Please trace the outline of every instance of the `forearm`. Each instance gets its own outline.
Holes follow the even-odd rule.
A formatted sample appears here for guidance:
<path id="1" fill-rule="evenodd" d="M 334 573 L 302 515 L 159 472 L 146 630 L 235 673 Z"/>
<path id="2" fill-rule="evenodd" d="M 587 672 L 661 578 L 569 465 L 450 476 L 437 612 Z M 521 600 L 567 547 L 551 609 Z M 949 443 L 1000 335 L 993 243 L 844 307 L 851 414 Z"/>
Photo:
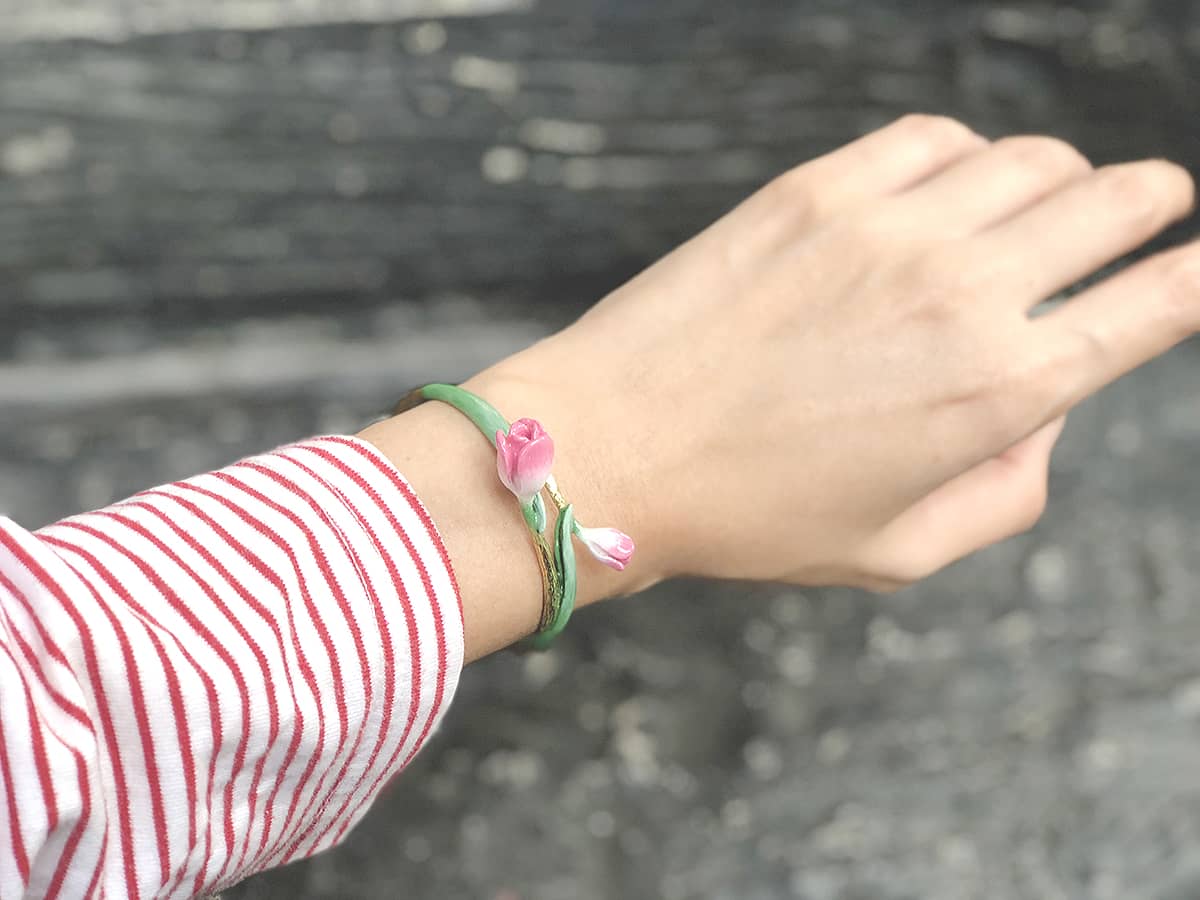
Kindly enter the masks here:
<path id="1" fill-rule="evenodd" d="M 462 661 L 459 609 L 444 549 L 418 500 L 396 471 L 369 446 L 343 437 L 312 440 L 142 494 L 103 510 L 77 516 L 32 534 L 0 519 L 0 800 L 7 794 L 8 843 L 0 825 L 0 895 L 13 896 L 90 895 L 89 882 L 111 896 L 143 897 L 207 892 L 335 843 L 427 739 L 453 695 Z"/>
<path id="2" fill-rule="evenodd" d="M 0 750 L 0 802 L 8 794 L 13 840 L 5 858 L 0 834 L 0 893 L 40 894 L 66 877 L 81 895 L 91 882 L 123 896 L 153 896 L 172 889 L 204 893 L 336 843 L 431 734 L 453 694 L 462 662 L 516 642 L 536 629 L 542 602 L 539 568 L 518 505 L 499 480 L 490 443 L 456 409 L 431 403 L 368 428 L 360 437 L 314 439 L 57 523 L 32 535 L 0 519 L 0 695 L 5 698 Z M 469 383 L 509 416 L 542 416 L 563 450 L 557 470 L 562 488 L 591 521 L 626 521 L 643 536 L 630 490 L 597 457 L 598 438 L 575 397 L 511 375 Z M 655 579 L 654 555 L 648 552 L 628 571 L 617 573 L 579 553 L 579 605 L 638 588 Z"/>

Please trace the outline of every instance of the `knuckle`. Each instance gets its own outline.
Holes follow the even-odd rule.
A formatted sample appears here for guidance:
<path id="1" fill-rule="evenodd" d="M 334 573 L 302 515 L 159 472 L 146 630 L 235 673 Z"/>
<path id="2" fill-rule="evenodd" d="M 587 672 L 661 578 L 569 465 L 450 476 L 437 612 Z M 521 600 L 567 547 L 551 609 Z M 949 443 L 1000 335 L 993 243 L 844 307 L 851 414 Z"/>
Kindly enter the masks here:
<path id="1" fill-rule="evenodd" d="M 1183 191 L 1191 200 L 1194 194 L 1194 181 L 1189 171 L 1184 167 L 1172 161 L 1160 158 L 1141 161 L 1135 165 L 1153 173 L 1156 179 L 1170 185 L 1174 189 Z"/>
<path id="2" fill-rule="evenodd" d="M 806 176 L 807 164 L 801 164 L 790 168 L 777 175 L 765 186 L 764 190 L 778 192 L 791 192 L 802 187 L 807 189 L 808 180 Z"/>
<path id="3" fill-rule="evenodd" d="M 1173 162 L 1165 160 L 1158 161 L 1165 167 L 1176 184 L 1180 194 L 1185 198 L 1185 208 L 1189 211 L 1194 210 L 1196 203 L 1196 185 L 1193 176 L 1186 168 Z"/>
<path id="4" fill-rule="evenodd" d="M 1051 176 L 1091 171 L 1091 164 L 1074 146 L 1058 138 L 1043 136 L 1019 136 L 1004 139 L 997 144 L 1010 154 L 1023 166 Z"/>
<path id="5" fill-rule="evenodd" d="M 1154 187 L 1164 217 L 1170 219 L 1181 218 L 1194 210 L 1196 198 L 1195 182 L 1187 169 L 1173 162 L 1163 159 L 1152 159 L 1135 165 L 1145 173 L 1146 178 Z"/>
<path id="6" fill-rule="evenodd" d="M 1143 166 L 1118 165 L 1101 170 L 1097 183 L 1102 203 L 1134 226 L 1149 227 L 1159 218 L 1160 200 L 1152 178 L 1148 176 L 1147 168 Z"/>
<path id="7" fill-rule="evenodd" d="M 817 191 L 807 165 L 800 165 L 788 170 L 772 179 L 762 190 L 778 204 L 805 216 L 811 215 L 817 203 Z"/>
<path id="8" fill-rule="evenodd" d="M 918 113 L 905 115 L 897 121 L 896 127 L 912 139 L 931 146 L 956 146 L 982 140 L 978 135 L 962 122 L 947 116 Z"/>

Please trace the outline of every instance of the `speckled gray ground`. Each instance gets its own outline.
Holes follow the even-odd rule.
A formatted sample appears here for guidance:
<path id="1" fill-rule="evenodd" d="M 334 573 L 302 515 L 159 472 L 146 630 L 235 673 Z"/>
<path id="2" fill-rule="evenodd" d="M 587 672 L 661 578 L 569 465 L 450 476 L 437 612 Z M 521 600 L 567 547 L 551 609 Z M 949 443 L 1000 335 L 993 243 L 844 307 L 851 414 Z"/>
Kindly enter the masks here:
<path id="1" fill-rule="evenodd" d="M 1072 139 L 1097 160 L 1166 153 L 1194 166 L 1200 158 L 1200 9 L 1190 2 L 1100 0 L 1072 5 L 911 2 L 536 0 L 257 0 L 0 3 L 0 509 L 31 525 L 315 431 L 352 429 L 417 379 L 460 376 L 557 325 L 788 164 L 838 144 L 912 107 L 958 114 L 986 132 L 1049 131 Z M 468 670 L 446 727 L 343 848 L 230 890 L 230 898 L 666 898 L 913 900 L 1200 897 L 1200 350 L 1187 345 L 1088 403 L 1072 417 L 1053 466 L 1051 510 L 1036 531 L 962 563 L 917 588 L 883 600 L 850 592 L 682 583 L 585 613 L 551 654 L 496 657 Z"/>

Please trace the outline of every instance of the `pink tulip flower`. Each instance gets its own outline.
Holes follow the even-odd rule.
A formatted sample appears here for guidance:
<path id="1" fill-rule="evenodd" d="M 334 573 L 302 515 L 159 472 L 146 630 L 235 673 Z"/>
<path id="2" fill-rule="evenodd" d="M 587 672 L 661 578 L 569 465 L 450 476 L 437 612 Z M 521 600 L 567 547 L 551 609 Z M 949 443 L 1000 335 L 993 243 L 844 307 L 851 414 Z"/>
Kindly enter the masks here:
<path id="1" fill-rule="evenodd" d="M 599 528 L 589 528 L 581 527 L 575 532 L 581 541 L 599 562 L 618 571 L 623 570 L 632 558 L 635 549 L 633 540 L 629 536 L 614 528 L 605 527 Z"/>
<path id="2" fill-rule="evenodd" d="M 529 418 L 522 418 L 513 422 L 507 435 L 500 431 L 496 432 L 497 466 L 500 479 L 522 504 L 528 504 L 540 492 L 551 472 L 554 454 L 553 441 L 539 422 Z"/>

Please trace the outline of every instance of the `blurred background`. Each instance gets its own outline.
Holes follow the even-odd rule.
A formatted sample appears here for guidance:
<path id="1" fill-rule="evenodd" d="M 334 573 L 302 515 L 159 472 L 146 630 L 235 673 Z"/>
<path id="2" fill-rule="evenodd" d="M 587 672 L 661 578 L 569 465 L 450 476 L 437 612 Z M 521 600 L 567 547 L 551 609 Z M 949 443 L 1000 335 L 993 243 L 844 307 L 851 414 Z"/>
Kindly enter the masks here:
<path id="1" fill-rule="evenodd" d="M 1145 0 L 1004 4 L 955 0 L 91 0 L 0 0 L 0 510 L 30 527 L 315 432 L 354 431 L 415 382 L 459 379 L 564 323 L 778 172 L 914 109 L 957 115 L 985 134 L 1044 131 L 1070 139 L 1097 162 L 1159 154 L 1200 164 L 1200 4 Z M 550 654 L 501 655 L 469 669 L 443 730 L 341 849 L 243 884 L 229 898 L 694 899 L 1200 898 L 1200 351 L 1186 345 L 1086 404 L 1072 416 L 1054 463 L 1049 513 L 1038 528 L 896 596 L 683 582 L 583 613 Z"/>

